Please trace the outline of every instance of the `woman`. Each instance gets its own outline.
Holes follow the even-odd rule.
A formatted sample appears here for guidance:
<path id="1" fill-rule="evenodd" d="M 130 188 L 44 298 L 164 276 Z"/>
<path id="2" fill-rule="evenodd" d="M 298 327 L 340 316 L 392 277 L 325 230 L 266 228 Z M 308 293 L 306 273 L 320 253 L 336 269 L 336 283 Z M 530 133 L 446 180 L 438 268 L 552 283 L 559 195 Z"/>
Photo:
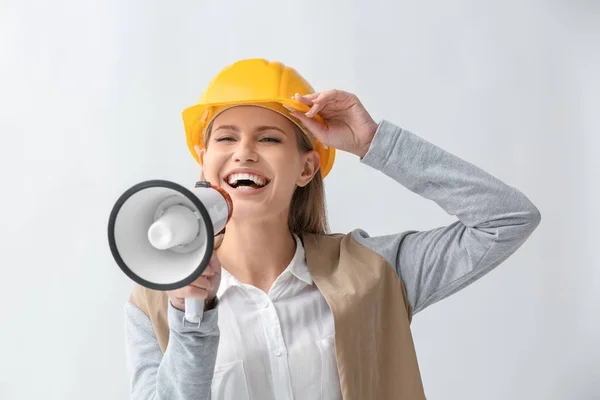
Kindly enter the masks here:
<path id="1" fill-rule="evenodd" d="M 524 195 L 485 172 L 386 120 L 377 124 L 354 95 L 336 90 L 316 93 L 297 72 L 278 63 L 252 59 L 240 61 L 227 68 L 215 77 L 198 104 L 183 112 L 189 147 L 202 166 L 205 179 L 225 189 L 233 199 L 234 211 L 220 246 L 203 275 L 190 286 L 167 293 L 136 287 L 126 307 L 127 346 L 132 378 L 132 399 L 425 399 L 409 326 L 412 315 L 472 283 L 505 260 L 519 248 L 541 221 L 539 211 Z M 358 229 L 346 235 L 327 235 L 322 179 L 333 165 L 334 148 L 357 155 L 363 163 L 381 171 L 420 196 L 432 200 L 459 219 L 449 226 L 422 232 L 406 231 L 395 235 L 372 237 Z M 201 324 L 189 325 L 183 318 L 185 296 L 206 300 Z"/>

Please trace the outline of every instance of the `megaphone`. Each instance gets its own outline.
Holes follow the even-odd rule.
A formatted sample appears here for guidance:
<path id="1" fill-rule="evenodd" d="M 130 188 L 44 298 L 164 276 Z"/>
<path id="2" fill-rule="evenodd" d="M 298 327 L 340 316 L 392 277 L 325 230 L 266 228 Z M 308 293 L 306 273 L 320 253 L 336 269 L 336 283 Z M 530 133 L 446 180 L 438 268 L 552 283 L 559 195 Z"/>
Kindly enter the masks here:
<path id="1" fill-rule="evenodd" d="M 231 217 L 233 208 L 231 197 L 222 189 L 207 182 L 197 182 L 192 191 L 176 183 L 163 180 L 149 180 L 135 185 L 124 192 L 117 200 L 110 214 L 108 228 L 108 239 L 111 252 L 117 264 L 126 275 L 134 281 L 147 288 L 164 291 L 177 289 L 186 286 L 198 278 L 209 264 L 214 248 L 214 237 L 222 231 Z M 190 298 L 185 298 L 185 319 L 192 323 L 200 323 L 205 302 Z"/>

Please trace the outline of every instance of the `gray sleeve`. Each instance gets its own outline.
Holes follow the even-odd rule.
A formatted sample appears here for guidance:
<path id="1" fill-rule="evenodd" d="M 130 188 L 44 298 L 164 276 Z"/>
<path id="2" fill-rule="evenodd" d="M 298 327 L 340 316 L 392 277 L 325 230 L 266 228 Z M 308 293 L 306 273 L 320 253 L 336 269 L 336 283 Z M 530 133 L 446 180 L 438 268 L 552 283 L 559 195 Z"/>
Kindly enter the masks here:
<path id="1" fill-rule="evenodd" d="M 184 313 L 169 305 L 168 314 L 168 321 L 170 328 L 169 341 L 164 356 L 161 351 L 150 320 L 139 308 L 128 302 L 125 306 L 125 321 L 126 353 L 128 365 L 131 376 L 131 400 L 157 400 L 210 399 L 210 392 L 219 341 L 217 308 L 204 313 L 199 327 L 190 327 L 182 323 Z"/>
<path id="2" fill-rule="evenodd" d="M 446 226 L 427 231 L 407 231 L 394 235 L 371 237 L 362 230 L 355 230 L 352 235 L 355 240 L 386 258 L 395 269 L 406 287 L 407 295 L 414 314 L 471 284 L 504 261 L 520 247 L 540 223 L 540 212 L 520 191 L 507 185 L 479 168 L 447 152 L 412 133 L 383 120 L 379 126 L 368 153 L 363 157 L 362 162 L 384 173 L 413 192 L 436 203 L 448 213 L 457 217 L 458 221 Z"/>

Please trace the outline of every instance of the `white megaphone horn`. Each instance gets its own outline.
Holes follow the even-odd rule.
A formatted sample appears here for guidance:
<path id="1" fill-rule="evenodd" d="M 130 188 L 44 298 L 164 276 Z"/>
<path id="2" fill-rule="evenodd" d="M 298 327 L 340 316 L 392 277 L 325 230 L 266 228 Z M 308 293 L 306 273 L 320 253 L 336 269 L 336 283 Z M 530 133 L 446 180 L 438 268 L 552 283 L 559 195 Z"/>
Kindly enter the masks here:
<path id="1" fill-rule="evenodd" d="M 116 202 L 111 212 L 108 227 L 108 240 L 113 257 L 123 272 L 138 284 L 154 290 L 173 290 L 186 286 L 198 278 L 209 264 L 214 248 L 214 237 L 222 231 L 232 214 L 232 202 L 230 196 L 222 189 L 212 185 L 208 182 L 197 182 L 193 191 L 173 182 L 162 180 L 150 180 L 135 185 L 123 193 Z M 190 298 L 185 298 L 185 319 L 193 323 L 199 323 L 204 307 L 203 301 Z"/>

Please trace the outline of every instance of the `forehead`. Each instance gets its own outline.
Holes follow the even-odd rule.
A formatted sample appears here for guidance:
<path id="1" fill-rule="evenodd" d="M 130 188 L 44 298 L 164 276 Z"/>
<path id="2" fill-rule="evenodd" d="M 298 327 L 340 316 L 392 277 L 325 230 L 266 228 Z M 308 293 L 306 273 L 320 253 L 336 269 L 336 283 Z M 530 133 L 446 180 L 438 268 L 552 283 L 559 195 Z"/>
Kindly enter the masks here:
<path id="1" fill-rule="evenodd" d="M 215 117 L 213 121 L 213 127 L 216 128 L 220 125 L 231 125 L 236 126 L 242 129 L 252 128 L 257 126 L 270 125 L 279 127 L 287 132 L 293 131 L 293 122 L 279 113 L 273 110 L 258 106 L 247 105 L 237 106 L 225 110 Z"/>

